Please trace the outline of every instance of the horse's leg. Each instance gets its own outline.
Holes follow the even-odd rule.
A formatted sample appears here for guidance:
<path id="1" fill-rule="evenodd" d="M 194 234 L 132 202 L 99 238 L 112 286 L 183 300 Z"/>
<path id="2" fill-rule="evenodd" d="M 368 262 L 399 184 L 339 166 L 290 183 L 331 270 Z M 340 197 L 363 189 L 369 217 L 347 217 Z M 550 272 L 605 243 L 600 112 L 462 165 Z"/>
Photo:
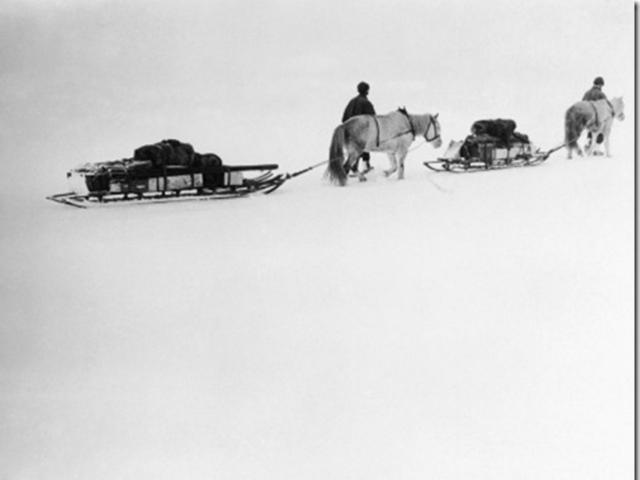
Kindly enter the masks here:
<path id="1" fill-rule="evenodd" d="M 346 159 L 343 166 L 345 173 L 349 175 L 358 157 L 359 153 L 358 149 L 353 146 L 354 145 L 349 145 L 346 149 Z"/>
<path id="2" fill-rule="evenodd" d="M 354 149 L 349 151 L 349 154 L 347 162 L 348 168 L 347 172 L 354 167 L 357 163 L 362 152 L 362 151 Z M 357 173 L 359 181 L 363 182 L 367 180 L 364 174 L 356 169 L 353 173 Z"/>
<path id="3" fill-rule="evenodd" d="M 588 139 L 587 143 L 584 148 L 584 152 L 586 156 L 591 156 L 592 154 L 595 143 L 595 136 L 598 134 L 592 130 L 589 129 L 588 134 Z M 580 149 L 579 152 L 580 154 Z"/>
<path id="4" fill-rule="evenodd" d="M 601 144 L 603 141 L 604 130 L 601 130 L 596 134 L 594 143 L 592 149 L 592 155 L 603 155 L 602 151 L 601 150 Z"/>
<path id="5" fill-rule="evenodd" d="M 576 152 L 579 157 L 581 157 L 583 156 L 583 152 L 589 150 L 589 145 L 585 145 L 585 150 L 583 151 L 583 148 L 581 147 L 579 142 L 577 138 L 574 145 L 574 147 Z M 581 137 L 582 133 L 582 131 L 580 134 Z"/>
<path id="6" fill-rule="evenodd" d="M 593 140 L 591 146 L 591 152 L 590 150 L 591 155 L 602 155 L 600 144 L 604 141 L 603 140 L 605 128 L 603 125 L 603 128 L 593 133 Z"/>
<path id="7" fill-rule="evenodd" d="M 572 159 L 574 150 L 580 153 L 580 148 L 578 142 L 584 127 L 580 125 L 573 106 L 565 113 L 565 140 L 567 147 L 567 159 Z"/>
<path id="8" fill-rule="evenodd" d="M 576 140 L 568 145 L 568 153 L 567 158 L 572 160 L 573 156 L 572 155 L 574 150 L 575 150 L 578 156 L 582 156 L 582 150 Z"/>
<path id="9" fill-rule="evenodd" d="M 398 168 L 396 157 L 394 152 L 387 152 L 387 155 L 389 159 L 391 168 L 383 172 L 385 176 L 389 176 L 396 172 Z"/>
<path id="10" fill-rule="evenodd" d="M 606 157 L 611 157 L 610 150 L 610 145 L 609 141 L 610 139 L 610 135 L 611 127 L 613 122 L 612 120 L 609 124 L 605 125 L 605 126 L 602 133 L 604 138 L 603 140 L 604 144 L 604 148 Z"/>
<path id="11" fill-rule="evenodd" d="M 399 180 L 404 179 L 404 164 L 406 157 L 408 153 L 408 149 L 407 148 L 403 148 L 398 152 L 399 158 L 399 163 L 398 178 Z"/>

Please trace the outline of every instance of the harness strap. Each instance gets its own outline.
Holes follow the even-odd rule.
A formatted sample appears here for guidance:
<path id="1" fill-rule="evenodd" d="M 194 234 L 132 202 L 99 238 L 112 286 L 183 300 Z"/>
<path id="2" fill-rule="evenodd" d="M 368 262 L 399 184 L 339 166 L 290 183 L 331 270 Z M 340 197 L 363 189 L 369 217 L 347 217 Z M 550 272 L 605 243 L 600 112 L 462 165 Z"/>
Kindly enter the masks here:
<path id="1" fill-rule="evenodd" d="M 610 99 L 605 99 L 607 103 L 611 110 L 611 113 L 612 117 L 615 117 L 615 110 L 612 104 L 609 100 Z"/>
<path id="2" fill-rule="evenodd" d="M 397 110 L 407 117 L 409 122 L 410 130 L 404 131 L 385 139 L 384 142 L 389 141 L 407 134 L 411 133 L 413 137 L 413 140 L 415 140 L 416 135 L 414 126 L 409 115 L 404 108 L 400 108 Z M 377 131 L 376 134 L 376 147 L 379 147 L 381 142 L 380 139 L 380 126 L 378 118 L 375 114 L 373 117 L 375 121 Z M 435 140 L 439 138 L 440 134 L 438 133 L 436 127 L 435 136 L 431 139 L 427 139 L 426 137 L 429 128 L 432 124 L 436 125 L 432 117 L 425 133 L 425 139 L 430 142 Z"/>
<path id="3" fill-rule="evenodd" d="M 412 135 L 415 140 L 416 133 L 415 135 L 415 129 L 412 122 L 410 117 L 406 109 L 407 108 L 399 108 L 398 111 L 404 115 L 407 119 L 409 123 L 410 128 L 410 132 Z"/>
<path id="4" fill-rule="evenodd" d="M 595 124 L 596 128 L 600 128 L 599 127 L 600 122 L 599 121 L 597 108 L 595 106 L 595 102 L 591 101 L 590 103 L 594 111 L 595 117 Z"/>

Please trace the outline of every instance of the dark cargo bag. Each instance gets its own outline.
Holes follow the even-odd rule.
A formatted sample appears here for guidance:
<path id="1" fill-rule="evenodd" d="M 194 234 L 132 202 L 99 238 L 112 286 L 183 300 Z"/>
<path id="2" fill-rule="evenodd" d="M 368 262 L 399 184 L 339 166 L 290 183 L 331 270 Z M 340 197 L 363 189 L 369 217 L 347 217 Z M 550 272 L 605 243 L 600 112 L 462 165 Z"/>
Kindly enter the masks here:
<path id="1" fill-rule="evenodd" d="M 191 166 L 195 155 L 192 145 L 173 139 L 169 139 L 153 144 L 147 145 L 137 148 L 134 152 L 134 159 L 142 161 L 151 161 L 154 167 L 161 167 L 171 165 Z"/>
<path id="2" fill-rule="evenodd" d="M 474 122 L 471 128 L 471 132 L 475 135 L 479 136 L 482 135 L 489 135 L 499 140 L 504 146 L 508 146 L 516 127 L 516 121 L 509 119 L 495 119 L 493 120 L 481 120 Z"/>

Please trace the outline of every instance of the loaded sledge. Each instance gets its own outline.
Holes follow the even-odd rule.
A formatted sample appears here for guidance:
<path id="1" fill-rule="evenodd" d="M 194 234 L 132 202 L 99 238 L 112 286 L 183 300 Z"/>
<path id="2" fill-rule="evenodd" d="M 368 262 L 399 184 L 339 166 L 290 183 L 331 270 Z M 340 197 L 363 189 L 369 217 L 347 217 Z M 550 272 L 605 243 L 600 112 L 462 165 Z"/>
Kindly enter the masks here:
<path id="1" fill-rule="evenodd" d="M 69 171 L 67 175 L 70 192 L 50 196 L 46 199 L 82 208 L 115 203 L 153 203 L 189 200 L 204 200 L 244 196 L 256 192 L 271 193 L 282 185 L 291 175 L 273 173 L 278 168 L 278 164 L 265 164 L 232 166 L 224 165 L 220 157 L 212 153 L 198 154 L 190 144 L 171 139 L 137 148 L 132 158 L 119 160 L 84 164 Z"/>
<path id="2" fill-rule="evenodd" d="M 496 119 L 475 121 L 471 128 L 471 134 L 463 141 L 451 141 L 448 148 L 443 156 L 434 161 L 426 161 L 422 163 L 429 169 L 440 172 L 465 172 L 491 170 L 507 168 L 538 165 L 546 160 L 555 149 L 543 152 L 533 146 L 527 135 L 515 131 L 516 122 L 508 119 Z"/>

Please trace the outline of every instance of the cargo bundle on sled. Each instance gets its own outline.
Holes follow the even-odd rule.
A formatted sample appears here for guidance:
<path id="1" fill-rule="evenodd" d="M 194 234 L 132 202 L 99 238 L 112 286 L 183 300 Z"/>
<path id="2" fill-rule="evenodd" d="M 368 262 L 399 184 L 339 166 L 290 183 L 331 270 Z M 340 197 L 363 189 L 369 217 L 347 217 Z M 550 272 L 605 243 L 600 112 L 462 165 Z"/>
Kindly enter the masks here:
<path id="1" fill-rule="evenodd" d="M 425 166 L 434 171 L 465 172 L 537 165 L 546 160 L 552 151 L 542 152 L 531 143 L 527 135 L 515 131 L 516 121 L 497 118 L 496 120 L 481 120 L 474 122 L 471 128 L 472 134 L 462 141 L 452 141 L 444 155 L 436 160 L 423 162 Z"/>
<path id="2" fill-rule="evenodd" d="M 202 200 L 243 196 L 255 192 L 271 193 L 290 177 L 272 172 L 278 168 L 278 164 L 267 164 L 234 166 L 224 165 L 220 157 L 212 153 L 198 154 L 190 144 L 171 139 L 143 146 L 135 150 L 133 158 L 95 163 L 88 163 L 73 169 L 67 173 L 70 192 L 46 197 L 53 201 L 79 207 L 97 206 L 115 202 L 153 203 L 192 199 Z"/>

